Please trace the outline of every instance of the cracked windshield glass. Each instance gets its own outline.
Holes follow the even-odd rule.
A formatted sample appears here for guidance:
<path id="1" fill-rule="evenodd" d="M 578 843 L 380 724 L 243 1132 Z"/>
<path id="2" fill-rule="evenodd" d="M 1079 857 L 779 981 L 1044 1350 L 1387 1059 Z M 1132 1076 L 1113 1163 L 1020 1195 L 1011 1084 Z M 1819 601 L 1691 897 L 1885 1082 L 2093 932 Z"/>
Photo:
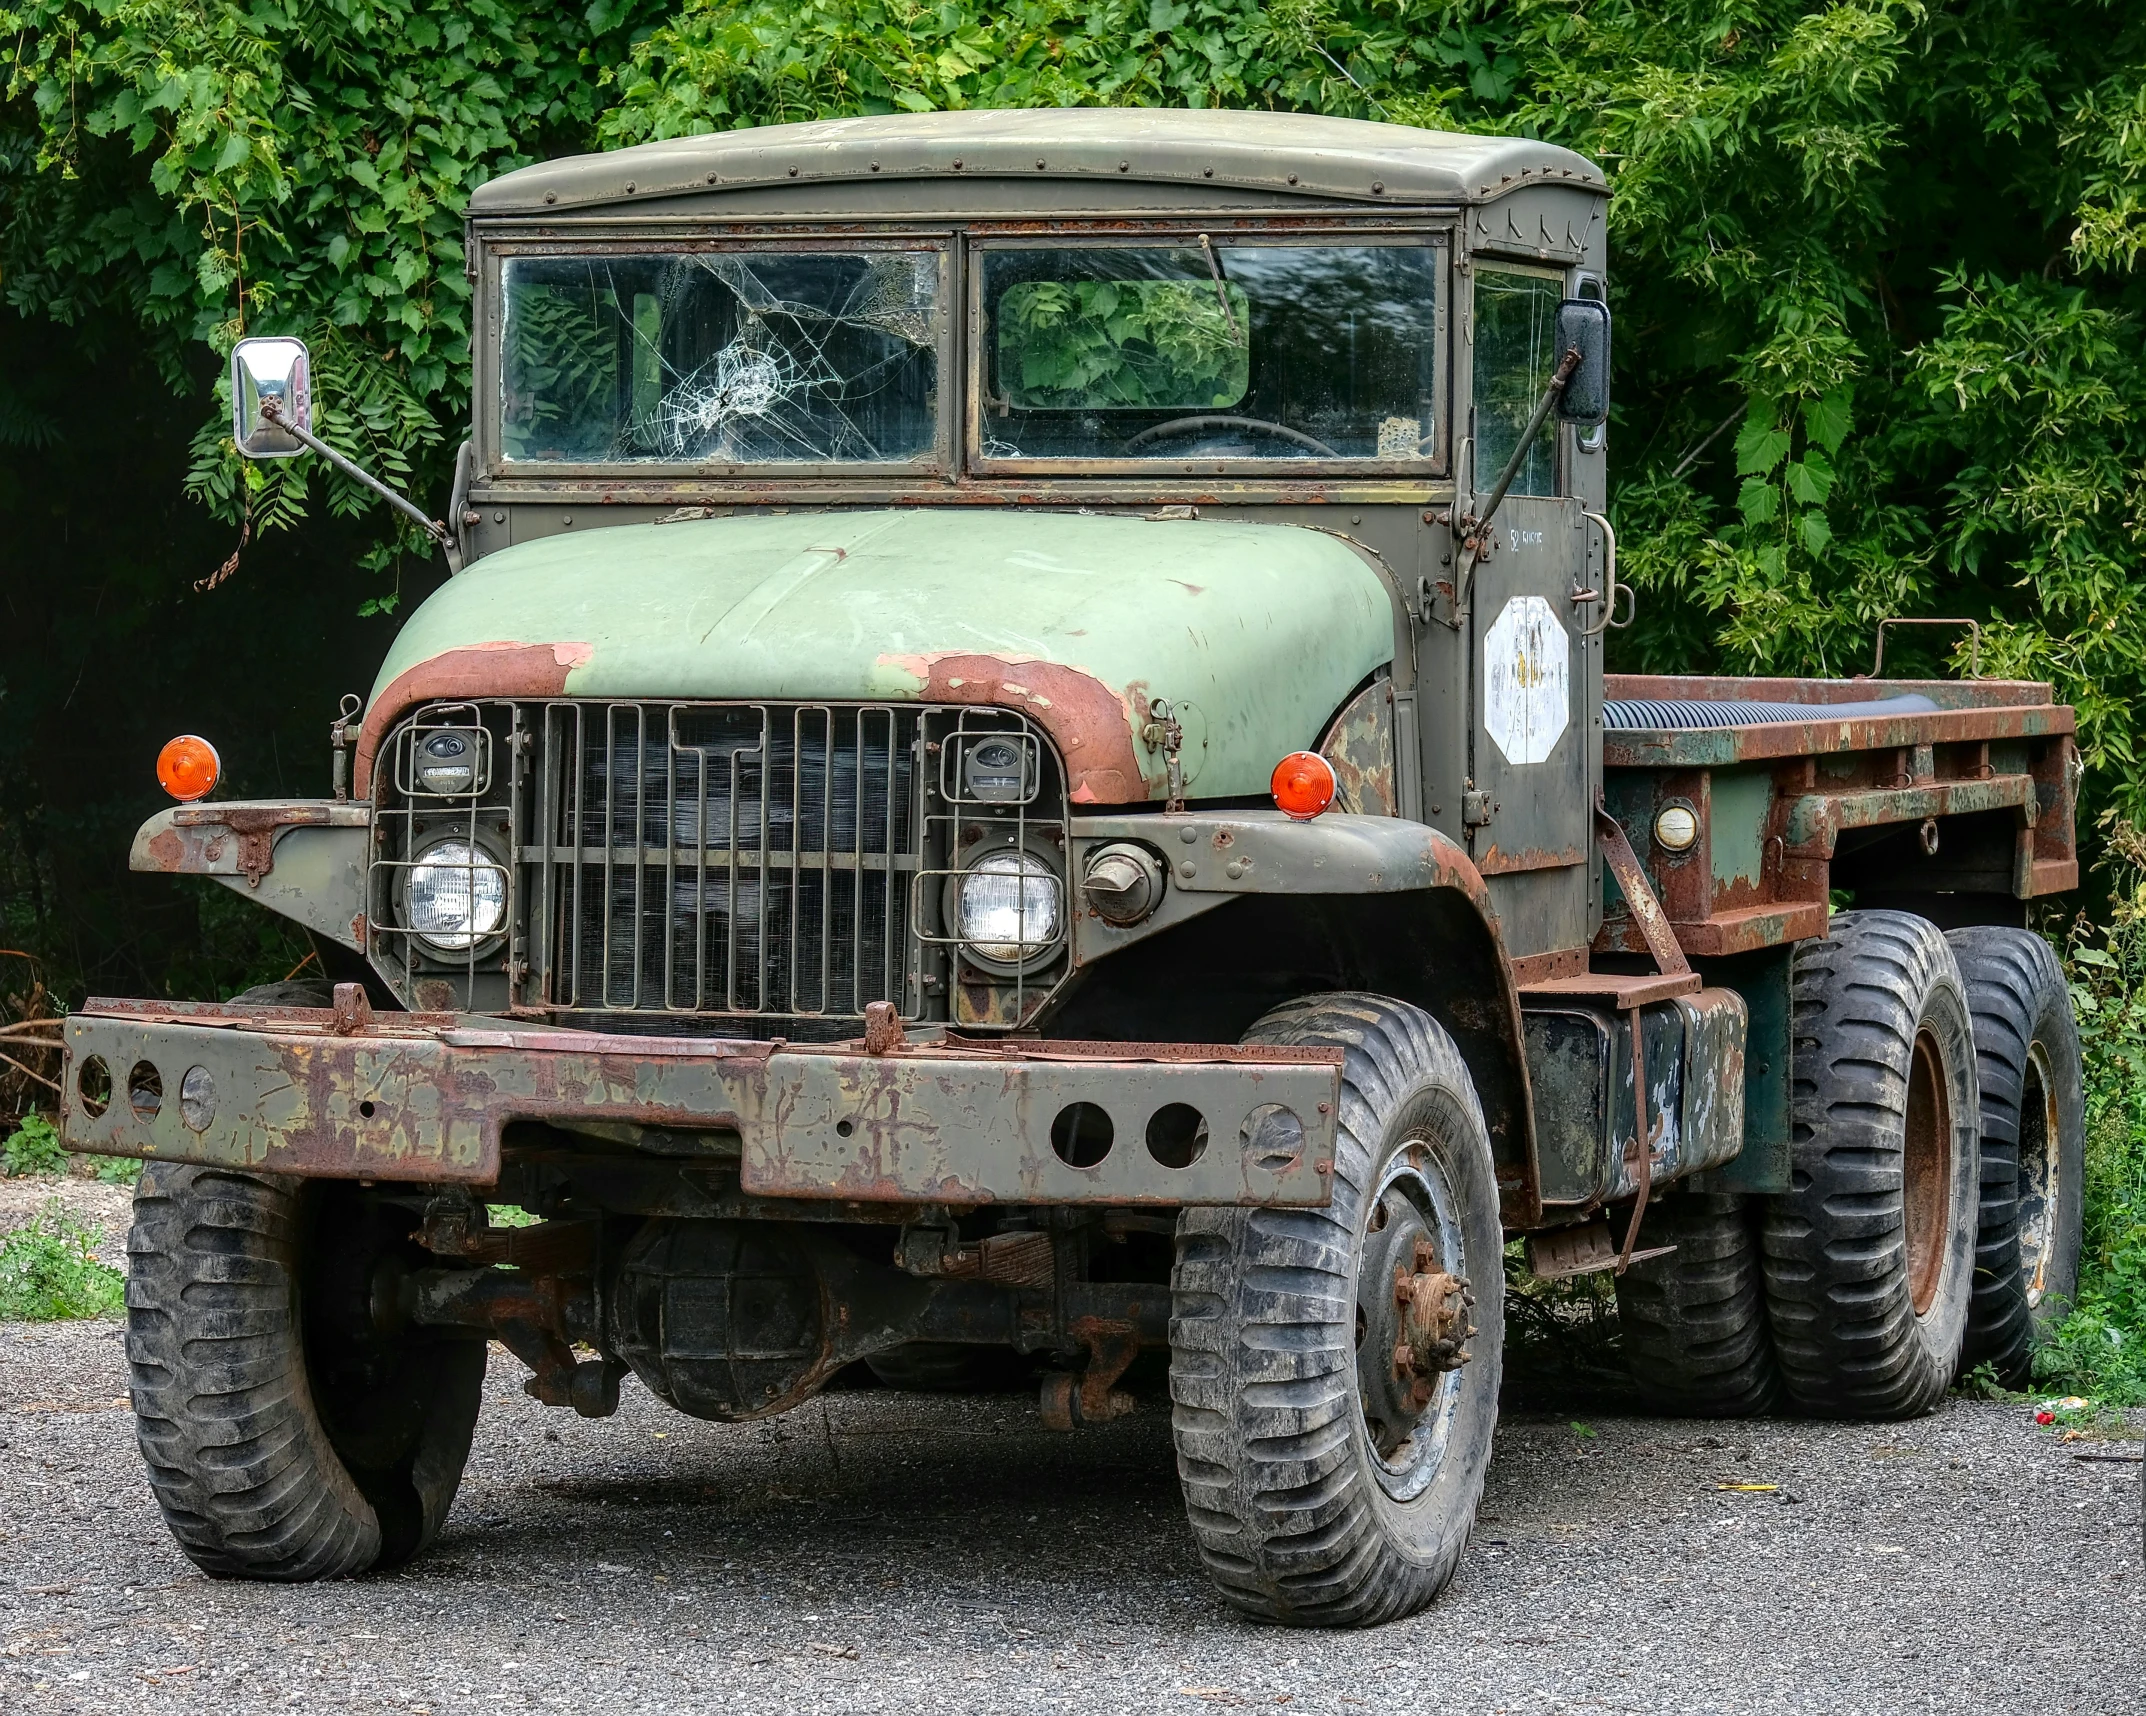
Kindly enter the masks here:
<path id="1" fill-rule="evenodd" d="M 986 252 L 983 259 L 985 386 L 981 415 L 982 452 L 986 459 L 1325 459 L 1417 463 L 1437 458 L 1438 284 L 1442 251 L 1430 245 L 1254 245 L 1203 236 L 1167 247 L 1011 248 Z"/>
<path id="2" fill-rule="evenodd" d="M 937 409 L 941 255 L 938 251 L 800 252 L 522 256 L 505 262 L 501 374 L 501 448 L 508 461 L 601 464 L 906 463 L 928 457 L 934 448 Z"/>

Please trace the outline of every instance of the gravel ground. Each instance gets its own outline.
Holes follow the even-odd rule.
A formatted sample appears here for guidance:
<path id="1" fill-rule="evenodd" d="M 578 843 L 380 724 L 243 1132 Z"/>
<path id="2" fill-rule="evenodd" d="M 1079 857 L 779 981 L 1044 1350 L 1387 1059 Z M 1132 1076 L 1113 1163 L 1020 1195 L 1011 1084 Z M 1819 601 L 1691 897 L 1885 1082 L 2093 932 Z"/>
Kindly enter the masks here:
<path id="1" fill-rule="evenodd" d="M 0 1326 L 0 1709 L 31 1711 L 581 1712 L 603 1704 L 651 1712 L 1191 1711 L 1205 1705 L 1309 1711 L 1902 1711 L 2137 1712 L 2146 1706 L 2138 1467 L 2083 1462 L 2018 1406 L 1957 1402 L 1911 1425 L 1850 1427 L 1776 1421 L 1729 1426 L 1618 1417 L 1514 1413 L 1502 1427 L 1478 1534 L 1454 1587 L 1428 1614 L 1367 1633 L 1319 1634 L 1247 1626 L 1208 1594 L 1182 1523 L 1162 1403 L 1105 1429 L 1058 1437 L 1039 1429 L 1031 1398 L 835 1393 L 778 1423 L 724 1428 L 672 1415 L 630 1381 L 618 1417 L 595 1423 L 539 1407 L 520 1392 L 518 1364 L 495 1350 L 471 1469 L 442 1540 L 413 1568 L 361 1581 L 290 1588 L 211 1582 L 168 1540 L 137 1468 L 118 1325 Z"/>

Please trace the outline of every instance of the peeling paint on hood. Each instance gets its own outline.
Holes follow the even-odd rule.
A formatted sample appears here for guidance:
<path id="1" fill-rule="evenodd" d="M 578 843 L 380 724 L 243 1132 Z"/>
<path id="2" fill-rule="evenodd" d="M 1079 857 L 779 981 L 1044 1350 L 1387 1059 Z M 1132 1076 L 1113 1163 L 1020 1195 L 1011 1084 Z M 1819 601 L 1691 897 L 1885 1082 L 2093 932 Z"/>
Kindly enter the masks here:
<path id="1" fill-rule="evenodd" d="M 1343 542 L 1314 529 L 1230 521 L 1152 520 L 1033 510 L 913 509 L 783 514 L 579 530 L 499 551 L 448 583 L 410 617 L 377 677 L 360 746 L 359 790 L 384 728 L 413 703 L 440 696 L 660 697 L 986 703 L 1024 709 L 1060 744 L 1077 802 L 1126 804 L 1163 796 L 1163 758 L 1139 739 L 1151 698 L 1169 698 L 1185 722 L 1187 787 L 1199 798 L 1261 794 L 1280 755 L 1316 742 L 1322 724 L 1364 678 L 1392 657 L 1391 606 L 1373 571 Z"/>

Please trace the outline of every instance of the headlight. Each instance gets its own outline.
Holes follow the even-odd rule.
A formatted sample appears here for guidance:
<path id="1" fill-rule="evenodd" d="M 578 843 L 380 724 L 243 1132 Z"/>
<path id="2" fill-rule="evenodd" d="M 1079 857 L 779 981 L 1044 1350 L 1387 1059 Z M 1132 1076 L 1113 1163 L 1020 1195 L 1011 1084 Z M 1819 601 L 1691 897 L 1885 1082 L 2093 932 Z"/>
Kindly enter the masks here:
<path id="1" fill-rule="evenodd" d="M 990 735 L 969 746 L 962 766 L 967 799 L 985 803 L 1020 803 L 1033 796 L 1035 769 L 1032 750 L 1022 737 Z"/>
<path id="2" fill-rule="evenodd" d="M 404 889 L 405 927 L 430 946 L 440 951 L 465 952 L 499 931 L 506 916 L 507 876 L 491 854 L 463 839 L 445 839 L 426 847 L 409 866 Z"/>
<path id="3" fill-rule="evenodd" d="M 1050 950 L 1059 940 L 1061 915 L 1060 884 L 1053 870 L 1042 860 L 1025 852 L 998 850 L 980 859 L 959 877 L 956 892 L 957 933 L 966 951 L 986 963 L 1014 968 Z"/>
<path id="4" fill-rule="evenodd" d="M 479 750 L 474 734 L 451 730 L 435 730 L 424 736 L 416 747 L 415 772 L 421 791 L 434 796 L 468 796 L 479 790 L 478 769 Z"/>

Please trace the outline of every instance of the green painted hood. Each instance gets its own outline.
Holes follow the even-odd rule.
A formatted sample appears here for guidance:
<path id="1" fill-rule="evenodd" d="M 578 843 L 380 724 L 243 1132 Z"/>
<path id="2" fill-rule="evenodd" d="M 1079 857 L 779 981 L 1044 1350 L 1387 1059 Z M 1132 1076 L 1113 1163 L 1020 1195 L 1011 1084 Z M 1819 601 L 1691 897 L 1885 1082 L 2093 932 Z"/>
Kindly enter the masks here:
<path id="1" fill-rule="evenodd" d="M 1076 802 L 1121 804 L 1163 795 L 1163 758 L 1138 737 L 1152 698 L 1169 698 L 1184 722 L 1187 787 L 1198 798 L 1261 794 L 1279 757 L 1312 744 L 1353 688 L 1392 656 L 1391 604 L 1372 568 L 1337 537 L 1295 526 L 1097 516 L 1023 509 L 794 513 L 572 531 L 498 552 L 449 582 L 409 618 L 377 679 L 359 751 L 361 777 L 387 724 L 413 703 L 437 696 L 675 697 L 989 703 L 1024 709 L 1051 733 L 1065 756 Z"/>

